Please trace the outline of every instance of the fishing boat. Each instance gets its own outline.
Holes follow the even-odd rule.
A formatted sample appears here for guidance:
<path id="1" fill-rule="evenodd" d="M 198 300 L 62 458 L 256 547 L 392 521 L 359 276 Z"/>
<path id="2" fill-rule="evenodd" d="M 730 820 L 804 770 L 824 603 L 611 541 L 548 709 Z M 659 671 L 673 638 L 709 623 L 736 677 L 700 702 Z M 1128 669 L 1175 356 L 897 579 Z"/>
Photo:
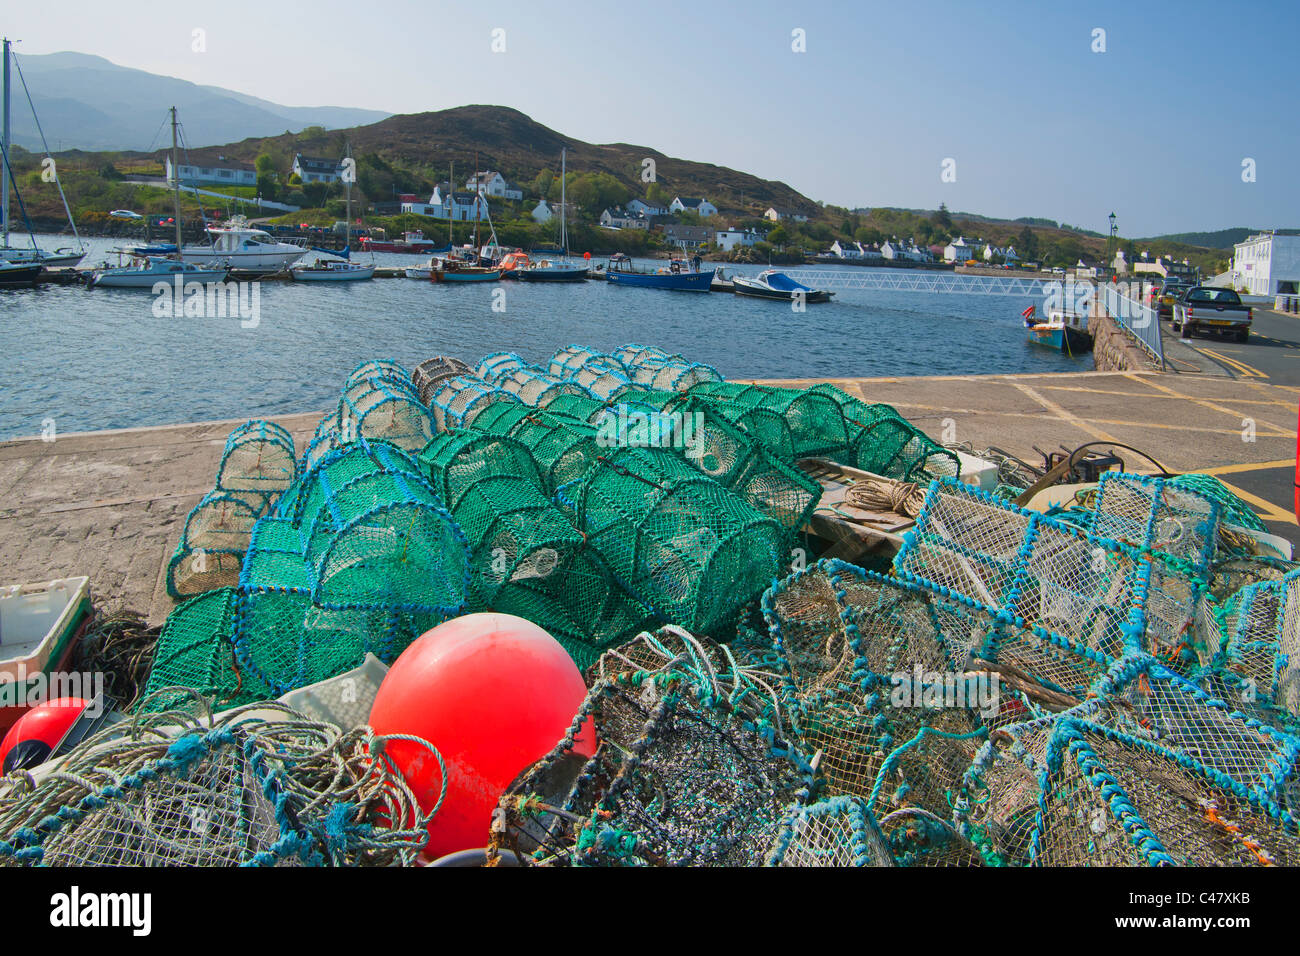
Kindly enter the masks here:
<path id="1" fill-rule="evenodd" d="M 202 264 L 225 262 L 231 267 L 244 272 L 267 273 L 281 272 L 301 259 L 309 251 L 303 246 L 276 239 L 264 230 L 249 225 L 245 217 L 237 215 L 221 226 L 210 226 L 205 230 L 209 237 L 209 242 L 183 246 L 184 259 Z"/>
<path id="2" fill-rule="evenodd" d="M 176 231 L 175 258 L 135 256 L 129 266 L 111 267 L 104 266 L 94 272 L 89 281 L 89 286 L 111 288 L 152 288 L 159 282 L 205 283 L 225 281 L 230 269 L 224 262 L 202 264 L 185 261 L 181 232 L 180 185 L 178 177 L 172 181 L 175 212 L 173 219 Z M 170 109 L 172 132 L 172 167 L 178 169 L 178 140 L 176 107 Z"/>
<path id="3" fill-rule="evenodd" d="M 681 291 L 709 292 L 714 276 L 713 271 L 700 271 L 698 267 L 679 259 L 672 259 L 668 267 L 650 271 L 636 269 L 627 254 L 617 253 L 610 257 L 605 273 L 607 281 L 621 285 Z"/>
<path id="4" fill-rule="evenodd" d="M 27 286 L 35 284 L 44 268 L 41 263 L 33 263 L 0 261 L 0 287 Z"/>
<path id="5" fill-rule="evenodd" d="M 1038 321 L 1035 306 L 1030 306 L 1021 313 L 1027 327 L 1027 340 L 1029 344 L 1047 348 L 1070 355 L 1091 352 L 1092 338 L 1087 329 L 1087 316 L 1082 313 L 1057 309 L 1050 311 L 1044 321 Z"/>
<path id="6" fill-rule="evenodd" d="M 407 278 L 424 280 L 439 281 L 441 272 L 441 266 L 439 260 L 435 257 L 431 257 L 427 262 L 417 266 L 407 267 L 404 271 Z"/>
<path id="7" fill-rule="evenodd" d="M 0 241 L 0 261 L 16 265 L 75 266 L 85 257 L 87 251 L 82 244 L 57 172 L 57 165 L 50 166 L 70 226 L 77 241 L 77 247 L 61 247 L 51 252 L 38 247 L 10 163 L 10 72 L 11 56 L 16 67 L 17 58 L 11 54 L 11 42 L 6 38 L 2 40 L 3 58 L 3 122 L 0 137 L 0 162 L 4 170 L 0 182 L 4 187 L 0 192 L 0 226 L 2 230 Z M 10 218 L 10 184 L 18 201 L 31 242 L 29 247 L 10 246 L 11 223 Z M 50 152 L 33 105 L 32 109 L 46 158 L 50 159 Z M 30 105 L 32 99 L 19 66 L 18 73 Z"/>
<path id="8" fill-rule="evenodd" d="M 436 248 L 435 241 L 426 237 L 421 230 L 405 231 L 401 240 L 376 239 L 369 237 L 364 237 L 360 239 L 363 249 L 372 252 L 384 252 L 406 254 L 417 254 L 445 252 L 447 248 Z"/>
<path id="9" fill-rule="evenodd" d="M 567 240 L 567 199 L 566 190 L 567 166 L 567 149 L 562 148 L 561 197 L 561 257 L 556 259 L 544 258 L 531 263 L 519 273 L 519 278 L 526 282 L 576 282 L 585 281 L 590 277 L 586 263 L 580 265 L 570 261 Z"/>
<path id="10" fill-rule="evenodd" d="M 487 266 L 470 264 L 461 260 L 448 258 L 441 260 L 441 267 L 440 275 L 433 281 L 456 282 L 477 282 L 498 281 L 502 276 L 502 269 L 498 266 Z"/>
<path id="11" fill-rule="evenodd" d="M 834 294 L 828 291 L 813 289 L 776 270 L 769 269 L 761 272 L 754 278 L 735 276 L 732 281 L 734 293 L 737 295 L 786 301 L 801 301 L 805 303 L 820 303 L 829 301 Z"/>
<path id="12" fill-rule="evenodd" d="M 350 261 L 351 227 L 351 179 L 345 177 L 345 245 L 340 254 L 336 254 L 323 250 L 316 250 L 318 258 L 309 264 L 289 268 L 294 281 L 337 282 L 366 281 L 373 278 L 376 267 L 372 261 L 369 266 Z M 351 152 L 349 143 L 347 154 L 350 160 Z"/>

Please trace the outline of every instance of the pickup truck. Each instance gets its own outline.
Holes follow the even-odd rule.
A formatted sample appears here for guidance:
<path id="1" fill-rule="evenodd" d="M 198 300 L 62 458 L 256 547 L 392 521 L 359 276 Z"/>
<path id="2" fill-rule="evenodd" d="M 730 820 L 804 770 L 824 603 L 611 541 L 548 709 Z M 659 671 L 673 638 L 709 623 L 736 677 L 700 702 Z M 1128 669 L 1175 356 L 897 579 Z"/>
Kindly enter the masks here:
<path id="1" fill-rule="evenodd" d="M 1231 333 L 1237 342 L 1247 342 L 1254 309 L 1242 303 L 1238 295 L 1234 290 L 1216 287 L 1198 286 L 1188 290 L 1175 302 L 1172 323 L 1173 331 L 1182 331 L 1184 338 L 1191 338 L 1197 331 L 1208 332 Z"/>

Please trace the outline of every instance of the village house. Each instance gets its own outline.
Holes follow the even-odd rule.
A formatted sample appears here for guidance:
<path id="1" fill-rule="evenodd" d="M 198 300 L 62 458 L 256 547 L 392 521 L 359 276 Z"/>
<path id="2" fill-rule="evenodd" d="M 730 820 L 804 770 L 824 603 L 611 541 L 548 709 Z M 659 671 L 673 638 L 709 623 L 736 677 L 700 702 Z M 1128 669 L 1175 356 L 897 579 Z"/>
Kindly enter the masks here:
<path id="1" fill-rule="evenodd" d="M 934 258 L 929 250 L 918 246 L 914 240 L 904 241 L 894 237 L 881 245 L 881 254 L 882 258 L 893 261 L 928 262 Z"/>
<path id="2" fill-rule="evenodd" d="M 632 200 L 627 203 L 626 207 L 629 212 L 642 215 L 649 219 L 656 217 L 668 216 L 669 212 L 668 208 L 660 204 L 649 202 L 638 198 Z"/>
<path id="3" fill-rule="evenodd" d="M 309 157 L 297 152 L 293 161 L 292 171 L 303 183 L 316 182 L 333 183 L 341 180 L 343 167 L 342 161 L 316 157 Z"/>
<path id="4" fill-rule="evenodd" d="M 711 242 L 713 231 L 704 226 L 689 226 L 670 223 L 664 227 L 664 238 L 670 244 L 687 251 L 699 249 Z"/>
<path id="5" fill-rule="evenodd" d="M 518 201 L 523 199 L 523 192 L 520 187 L 507 181 L 498 171 L 481 171 L 474 174 L 465 184 L 465 190 L 469 192 L 476 192 L 480 195 L 495 197 Z"/>
<path id="6" fill-rule="evenodd" d="M 960 236 L 944 247 L 943 256 L 945 262 L 964 263 L 970 261 L 976 254 L 975 243 L 966 241 Z"/>
<path id="7" fill-rule="evenodd" d="M 599 222 L 602 227 L 616 229 L 639 229 L 648 230 L 650 224 L 648 218 L 643 214 L 635 213 L 621 207 L 605 208 L 600 217 Z"/>
<path id="8" fill-rule="evenodd" d="M 882 258 L 882 251 L 867 247 L 857 241 L 845 243 L 838 240 L 830 246 L 830 254 L 839 258 L 850 260 L 873 260 Z"/>
<path id="9" fill-rule="evenodd" d="M 219 156 L 211 163 L 196 160 L 189 164 L 178 164 L 176 168 L 178 176 L 174 176 L 171 159 L 169 155 L 165 160 L 166 175 L 169 182 L 177 178 L 183 184 L 212 183 L 234 185 L 256 185 L 257 179 L 256 168 L 251 164 L 228 160 L 223 156 Z"/>
<path id="10" fill-rule="evenodd" d="M 729 252 L 738 247 L 751 247 L 764 238 L 757 231 L 737 229 L 733 226 L 728 229 L 716 231 L 714 240 L 719 249 Z"/>
<path id="11" fill-rule="evenodd" d="M 702 218 L 710 217 L 718 212 L 717 208 L 706 199 L 695 197 L 685 197 L 677 196 L 668 207 L 670 213 L 695 212 Z"/>
<path id="12" fill-rule="evenodd" d="M 1250 236 L 1242 242 L 1235 244 L 1231 268 L 1234 281 L 1250 295 L 1295 294 L 1300 291 L 1300 236 L 1271 233 L 1263 233 Z"/>
<path id="13" fill-rule="evenodd" d="M 795 222 L 803 223 L 808 221 L 808 216 L 787 211 L 778 210 L 776 207 L 769 207 L 764 214 L 764 218 L 774 222 L 778 222 L 785 219 Z"/>
<path id="14" fill-rule="evenodd" d="M 451 184 L 447 182 L 437 184 L 427 204 L 403 199 L 400 211 L 446 220 L 459 221 L 485 220 L 487 212 L 487 201 L 476 192 L 456 192 L 451 189 Z"/>
<path id="15" fill-rule="evenodd" d="M 545 223 L 561 215 L 562 204 L 558 202 L 550 202 L 542 200 L 531 210 L 530 214 L 534 221 L 540 224 Z M 567 217 L 569 221 L 574 221 L 577 207 L 571 202 L 563 205 L 567 211 Z"/>

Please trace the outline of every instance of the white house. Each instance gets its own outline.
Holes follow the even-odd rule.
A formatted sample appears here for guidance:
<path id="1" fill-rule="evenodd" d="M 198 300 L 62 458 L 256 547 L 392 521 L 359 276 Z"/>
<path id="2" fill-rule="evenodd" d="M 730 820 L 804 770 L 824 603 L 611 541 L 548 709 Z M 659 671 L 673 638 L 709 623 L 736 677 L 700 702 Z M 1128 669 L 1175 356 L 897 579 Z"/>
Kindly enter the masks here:
<path id="1" fill-rule="evenodd" d="M 975 243 L 966 241 L 960 236 L 944 247 L 944 261 L 962 263 L 970 261 L 975 256 Z"/>
<path id="2" fill-rule="evenodd" d="M 530 214 L 534 221 L 540 224 L 550 221 L 553 216 L 549 203 L 544 199 L 539 201 Z"/>
<path id="3" fill-rule="evenodd" d="M 1019 262 L 1020 258 L 1013 246 L 1009 245 L 1001 252 L 1006 263 L 1013 265 Z"/>
<path id="4" fill-rule="evenodd" d="M 617 229 L 649 229 L 649 220 L 643 214 L 631 212 L 621 207 L 605 208 L 600 217 L 599 222 L 603 227 Z"/>
<path id="5" fill-rule="evenodd" d="M 880 254 L 884 259 L 895 261 L 913 261 L 918 262 L 931 261 L 932 256 L 928 250 L 918 247 L 914 240 L 907 242 L 894 238 L 887 241 L 881 245 Z"/>
<path id="6" fill-rule="evenodd" d="M 474 174 L 465 184 L 465 190 L 469 192 L 476 192 L 480 195 L 489 196 L 513 200 L 522 200 L 523 196 L 522 189 L 516 185 L 509 182 L 497 171 L 481 171 Z"/>
<path id="7" fill-rule="evenodd" d="M 184 184 L 203 183 L 214 183 L 232 185 L 256 185 L 257 176 L 255 167 L 250 164 L 227 160 L 223 157 L 218 157 L 217 161 L 220 165 L 203 165 L 199 163 L 177 165 L 176 169 L 179 175 L 179 181 Z M 175 180 L 171 159 L 169 155 L 165 161 L 167 181 Z"/>
<path id="8" fill-rule="evenodd" d="M 664 227 L 664 238 L 670 244 L 675 245 L 686 251 L 694 250 L 704 247 L 713 237 L 713 232 L 706 227 L 669 224 Z"/>
<path id="9" fill-rule="evenodd" d="M 769 207 L 764 214 L 764 218 L 776 222 L 785 219 L 789 219 L 795 222 L 808 222 L 808 217 L 801 214 L 778 210 L 776 207 Z"/>
<path id="10" fill-rule="evenodd" d="M 471 221 L 485 219 L 487 214 L 487 200 L 475 192 L 453 192 L 448 182 L 437 185 L 427 204 L 405 200 L 401 204 L 401 211 L 440 219 L 456 221 Z"/>
<path id="11" fill-rule="evenodd" d="M 687 212 L 696 212 L 702 219 L 717 214 L 717 208 L 706 199 L 694 197 L 680 197 L 675 197 L 668 207 L 669 211 L 674 213 Z"/>
<path id="12" fill-rule="evenodd" d="M 1300 236 L 1264 233 L 1252 236 L 1235 245 L 1232 266 L 1234 281 L 1250 295 L 1297 294 L 1300 290 Z"/>
<path id="13" fill-rule="evenodd" d="M 641 214 L 648 218 L 668 215 L 669 211 L 666 207 L 656 203 L 652 203 L 638 198 L 632 200 L 627 203 L 627 208 L 629 212 Z"/>
<path id="14" fill-rule="evenodd" d="M 302 182 L 322 182 L 331 183 L 341 180 L 343 165 L 341 161 L 315 157 L 309 157 L 299 153 L 295 155 L 292 172 L 298 176 Z"/>
<path id="15" fill-rule="evenodd" d="M 731 251 L 738 247 L 751 247 L 763 238 L 754 230 L 741 230 L 733 227 L 726 230 L 718 230 L 715 235 L 715 244 L 723 251 Z"/>
<path id="16" fill-rule="evenodd" d="M 869 249 L 860 242 L 843 243 L 838 240 L 830 246 L 830 253 L 839 258 L 851 260 L 870 260 L 882 258 L 882 252 L 875 249 Z"/>

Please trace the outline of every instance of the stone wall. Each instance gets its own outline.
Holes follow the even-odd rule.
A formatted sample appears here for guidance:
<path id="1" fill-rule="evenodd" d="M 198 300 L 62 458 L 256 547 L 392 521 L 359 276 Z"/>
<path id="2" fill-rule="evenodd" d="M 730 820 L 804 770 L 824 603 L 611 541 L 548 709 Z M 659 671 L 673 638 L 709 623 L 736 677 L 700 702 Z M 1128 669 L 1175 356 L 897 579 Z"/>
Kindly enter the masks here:
<path id="1" fill-rule="evenodd" d="M 1157 364 L 1110 316 L 1093 314 L 1089 319 L 1089 328 L 1093 335 L 1093 353 L 1096 371 L 1146 371 L 1157 370 Z"/>

